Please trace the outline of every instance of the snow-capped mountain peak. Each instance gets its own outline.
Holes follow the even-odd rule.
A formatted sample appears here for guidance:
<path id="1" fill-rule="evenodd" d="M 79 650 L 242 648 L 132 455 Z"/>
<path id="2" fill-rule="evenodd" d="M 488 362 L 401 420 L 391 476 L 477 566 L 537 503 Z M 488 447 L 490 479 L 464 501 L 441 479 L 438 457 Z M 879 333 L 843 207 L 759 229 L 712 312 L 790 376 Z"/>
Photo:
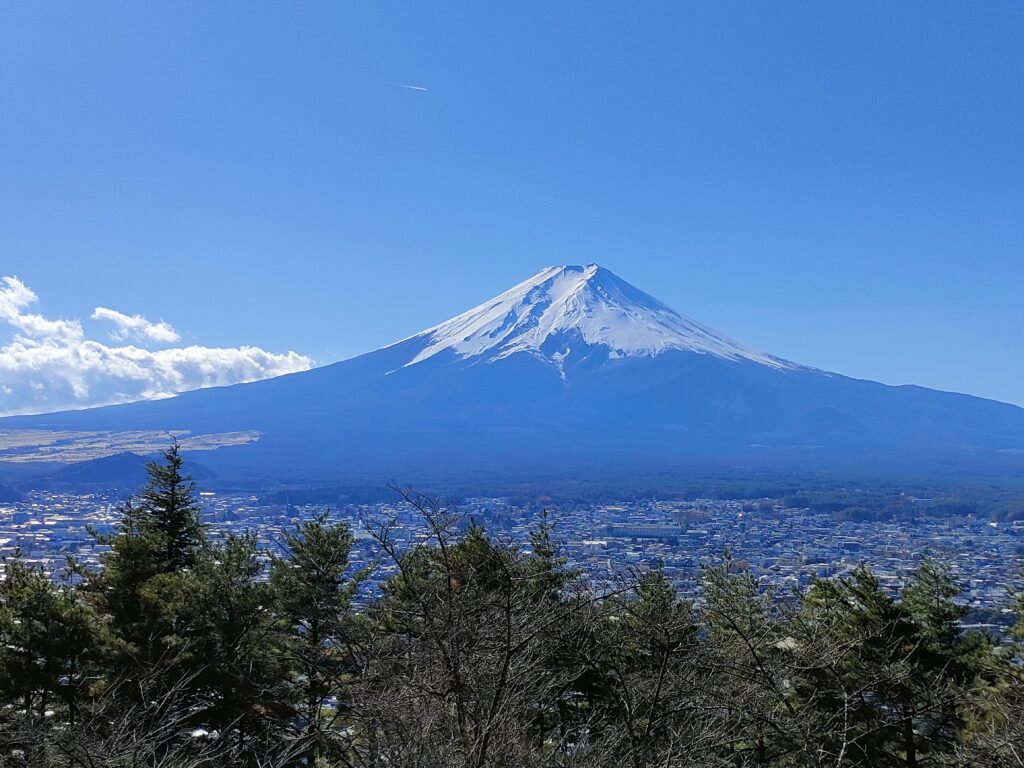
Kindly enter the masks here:
<path id="1" fill-rule="evenodd" d="M 425 340 L 425 345 L 405 366 L 411 366 L 449 350 L 461 357 L 494 361 L 523 351 L 544 359 L 561 368 L 567 358 L 597 344 L 606 347 L 610 358 L 655 356 L 672 349 L 741 361 L 745 360 L 777 368 L 794 367 L 789 363 L 745 346 L 679 313 L 594 263 L 586 266 L 550 266 L 487 302 L 410 338 Z"/>

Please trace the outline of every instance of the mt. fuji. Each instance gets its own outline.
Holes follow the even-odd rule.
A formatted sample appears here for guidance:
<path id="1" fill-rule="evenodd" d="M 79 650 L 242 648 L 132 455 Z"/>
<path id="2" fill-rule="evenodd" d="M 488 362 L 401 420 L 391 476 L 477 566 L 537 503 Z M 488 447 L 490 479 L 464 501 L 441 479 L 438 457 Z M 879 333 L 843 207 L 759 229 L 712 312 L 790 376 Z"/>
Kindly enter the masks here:
<path id="1" fill-rule="evenodd" d="M 278 481 L 347 482 L 426 478 L 465 481 L 479 487 L 540 477 L 577 478 L 643 475 L 662 478 L 697 467 L 856 467 L 861 470 L 975 467 L 1007 474 L 1024 468 L 1024 409 L 990 400 L 910 386 L 888 386 L 805 367 L 750 348 L 677 312 L 598 265 L 547 267 L 501 295 L 447 321 L 374 352 L 328 366 L 255 383 L 194 391 L 168 399 L 71 412 L 0 419 L 0 433 L 19 437 L 0 449 L 0 460 L 73 456 L 78 435 L 90 434 L 91 445 L 116 445 L 121 436 L 166 442 L 168 431 L 187 432 L 196 450 L 216 448 L 195 458 L 225 480 L 271 485 Z"/>
<path id="2" fill-rule="evenodd" d="M 463 358 L 484 357 L 490 363 L 522 351 L 555 364 L 560 370 L 576 345 L 577 355 L 591 353 L 594 348 L 606 349 L 610 358 L 649 357 L 671 350 L 701 353 L 736 361 L 745 360 L 780 368 L 792 367 L 783 361 L 748 348 L 680 314 L 595 264 L 586 266 L 548 267 L 492 300 L 408 339 L 427 338 L 428 344 L 408 365 L 418 363 L 449 349 Z"/>

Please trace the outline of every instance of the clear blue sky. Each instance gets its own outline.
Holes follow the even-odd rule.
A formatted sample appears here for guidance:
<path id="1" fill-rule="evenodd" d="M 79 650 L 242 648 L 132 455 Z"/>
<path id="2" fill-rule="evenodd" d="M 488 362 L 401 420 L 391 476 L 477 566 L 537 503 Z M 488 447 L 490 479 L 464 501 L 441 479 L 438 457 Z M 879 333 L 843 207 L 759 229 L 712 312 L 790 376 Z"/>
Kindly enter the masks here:
<path id="1" fill-rule="evenodd" d="M 1024 403 L 1024 1 L 814 2 L 262 3 L 0 3 L 0 275 L 16 275 L 39 296 L 37 312 L 87 321 L 95 305 L 169 321 L 189 343 L 299 351 L 323 363 L 355 355 L 408 335 L 482 301 L 547 264 L 599 262 L 677 309 L 759 348 L 807 364 L 891 383 L 912 382 Z"/>

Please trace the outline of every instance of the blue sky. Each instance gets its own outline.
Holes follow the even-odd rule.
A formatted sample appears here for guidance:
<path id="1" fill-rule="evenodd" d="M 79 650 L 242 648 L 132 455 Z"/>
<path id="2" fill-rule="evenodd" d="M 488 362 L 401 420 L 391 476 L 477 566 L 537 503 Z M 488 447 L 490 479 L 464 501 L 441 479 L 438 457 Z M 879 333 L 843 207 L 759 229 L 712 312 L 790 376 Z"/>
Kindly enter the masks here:
<path id="1" fill-rule="evenodd" d="M 597 262 L 685 313 L 772 354 L 856 376 L 963 391 L 1024 404 L 1024 1 L 961 2 L 393 3 L 45 3 L 34 0 L 0 5 L 0 276 L 15 276 L 39 298 L 22 311 L 81 321 L 85 337 L 106 338 L 110 322 L 90 319 L 98 306 L 169 323 L 186 346 L 294 351 L 324 364 L 376 348 L 465 310 L 549 264 Z"/>

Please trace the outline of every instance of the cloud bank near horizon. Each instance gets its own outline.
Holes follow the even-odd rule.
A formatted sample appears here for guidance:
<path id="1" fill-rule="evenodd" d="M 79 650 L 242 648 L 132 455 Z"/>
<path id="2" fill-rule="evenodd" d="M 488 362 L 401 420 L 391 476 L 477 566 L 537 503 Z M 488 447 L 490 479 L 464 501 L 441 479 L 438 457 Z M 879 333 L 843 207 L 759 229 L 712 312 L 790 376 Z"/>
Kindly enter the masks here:
<path id="1" fill-rule="evenodd" d="M 181 334 L 166 321 L 153 322 L 138 314 L 130 315 L 105 307 L 96 307 L 91 319 L 111 323 L 110 343 L 87 338 L 80 319 L 50 318 L 27 311 L 39 297 L 16 276 L 0 277 L 0 338 L 4 337 L 5 325 L 11 337 L 0 346 L 0 416 L 58 411 L 168 397 L 189 390 L 253 381 L 309 369 L 313 364 L 312 359 L 296 352 L 272 353 L 255 346 L 219 348 L 196 345 L 166 347 L 181 340 Z"/>

